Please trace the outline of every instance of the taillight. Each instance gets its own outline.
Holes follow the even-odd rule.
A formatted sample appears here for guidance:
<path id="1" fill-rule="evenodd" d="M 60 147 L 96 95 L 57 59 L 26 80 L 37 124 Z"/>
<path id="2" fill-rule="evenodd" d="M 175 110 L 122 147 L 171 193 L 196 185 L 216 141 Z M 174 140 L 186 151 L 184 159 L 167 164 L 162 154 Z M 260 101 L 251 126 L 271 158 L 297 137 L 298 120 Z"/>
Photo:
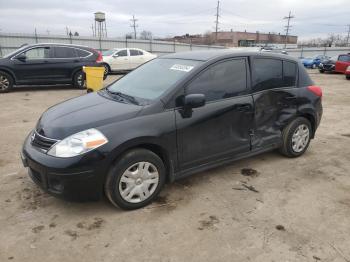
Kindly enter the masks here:
<path id="1" fill-rule="evenodd" d="M 98 52 L 98 56 L 96 60 L 96 62 L 102 62 L 103 60 L 102 53 L 98 51 L 96 52 Z"/>
<path id="2" fill-rule="evenodd" d="M 308 86 L 307 89 L 317 96 L 320 97 L 322 97 L 322 91 L 321 87 L 315 86 Z"/>

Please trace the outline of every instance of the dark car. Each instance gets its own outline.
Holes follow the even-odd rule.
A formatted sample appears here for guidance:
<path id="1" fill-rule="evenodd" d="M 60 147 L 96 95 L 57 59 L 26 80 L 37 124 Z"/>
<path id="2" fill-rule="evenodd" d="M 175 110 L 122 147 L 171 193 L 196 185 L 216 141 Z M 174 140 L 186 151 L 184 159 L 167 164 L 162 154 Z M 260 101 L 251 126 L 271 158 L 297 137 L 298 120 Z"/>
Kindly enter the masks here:
<path id="1" fill-rule="evenodd" d="M 102 60 L 102 55 L 97 51 L 91 48 L 76 45 L 54 44 L 35 44 L 33 45 L 26 45 L 0 59 L 0 92 L 8 92 L 15 85 L 35 85 L 66 84 L 72 84 L 78 88 L 84 88 L 84 75 L 82 71 L 82 66 L 97 66 Z"/>
<path id="2" fill-rule="evenodd" d="M 328 72 L 334 72 L 339 73 L 346 74 L 347 69 L 350 65 L 350 53 L 348 54 L 342 54 L 338 56 L 334 57 L 329 60 L 322 62 L 319 66 L 319 70 L 321 73 Z"/>
<path id="3" fill-rule="evenodd" d="M 322 116 L 321 89 L 313 84 L 302 64 L 292 57 L 280 54 L 252 52 L 212 51 L 199 51 L 165 55 L 144 64 L 103 90 L 66 101 L 50 108 L 41 116 L 35 128 L 24 141 L 22 159 L 33 181 L 49 193 L 62 198 L 77 200 L 98 199 L 105 193 L 111 203 L 125 209 L 135 209 L 149 204 L 157 195 L 164 184 L 200 171 L 263 152 L 278 149 L 287 157 L 297 157 L 303 154 L 314 136 Z"/>

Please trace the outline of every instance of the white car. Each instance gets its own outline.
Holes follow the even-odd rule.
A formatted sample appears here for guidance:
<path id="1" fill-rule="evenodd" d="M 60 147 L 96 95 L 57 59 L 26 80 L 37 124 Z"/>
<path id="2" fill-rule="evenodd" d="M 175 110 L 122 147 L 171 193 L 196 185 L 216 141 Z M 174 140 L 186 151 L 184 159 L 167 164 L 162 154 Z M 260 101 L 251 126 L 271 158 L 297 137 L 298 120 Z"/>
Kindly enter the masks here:
<path id="1" fill-rule="evenodd" d="M 133 48 L 124 48 L 120 49 L 113 49 L 106 51 L 102 53 L 103 57 L 103 63 L 105 67 L 105 75 L 111 72 L 116 71 L 128 71 L 132 70 L 142 64 L 157 57 L 157 56 L 146 51 L 141 49 Z"/>

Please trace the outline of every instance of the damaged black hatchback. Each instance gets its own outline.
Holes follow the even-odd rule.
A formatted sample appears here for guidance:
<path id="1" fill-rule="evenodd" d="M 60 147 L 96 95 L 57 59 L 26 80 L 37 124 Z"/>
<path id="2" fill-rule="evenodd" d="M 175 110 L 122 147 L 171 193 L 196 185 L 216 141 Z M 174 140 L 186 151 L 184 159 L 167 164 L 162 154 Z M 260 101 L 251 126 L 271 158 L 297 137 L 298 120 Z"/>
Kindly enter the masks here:
<path id="1" fill-rule="evenodd" d="M 68 199 L 81 200 L 95 200 L 105 194 L 113 205 L 126 209 L 140 208 L 150 203 L 157 195 L 164 184 L 197 172 L 241 158 L 276 149 L 288 157 L 298 157 L 305 152 L 314 136 L 322 115 L 322 90 L 313 84 L 302 64 L 292 57 L 270 53 L 221 51 L 199 51 L 172 54 L 160 57 L 145 64 L 99 92 L 75 98 L 49 108 L 40 118 L 35 128 L 25 140 L 22 152 L 22 160 L 34 182 L 51 194 Z"/>

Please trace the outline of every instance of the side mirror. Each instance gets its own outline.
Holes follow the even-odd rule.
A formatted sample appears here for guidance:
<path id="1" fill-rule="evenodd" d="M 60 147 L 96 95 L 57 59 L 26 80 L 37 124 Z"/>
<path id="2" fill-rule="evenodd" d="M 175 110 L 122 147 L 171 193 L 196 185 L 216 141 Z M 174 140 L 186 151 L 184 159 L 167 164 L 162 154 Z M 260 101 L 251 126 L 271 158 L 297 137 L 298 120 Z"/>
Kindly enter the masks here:
<path id="1" fill-rule="evenodd" d="M 184 97 L 184 107 L 187 108 L 196 108 L 201 107 L 205 105 L 206 99 L 204 94 L 189 94 Z"/>
<path id="2" fill-rule="evenodd" d="M 21 54 L 17 56 L 16 59 L 22 61 L 22 62 L 26 61 L 27 57 L 25 56 L 27 55 Z"/>
<path id="3" fill-rule="evenodd" d="M 204 94 L 190 94 L 183 97 L 182 104 L 182 108 L 180 111 L 181 114 L 183 118 L 189 118 L 192 116 L 193 110 L 191 109 L 204 106 L 206 101 L 205 96 Z"/>

